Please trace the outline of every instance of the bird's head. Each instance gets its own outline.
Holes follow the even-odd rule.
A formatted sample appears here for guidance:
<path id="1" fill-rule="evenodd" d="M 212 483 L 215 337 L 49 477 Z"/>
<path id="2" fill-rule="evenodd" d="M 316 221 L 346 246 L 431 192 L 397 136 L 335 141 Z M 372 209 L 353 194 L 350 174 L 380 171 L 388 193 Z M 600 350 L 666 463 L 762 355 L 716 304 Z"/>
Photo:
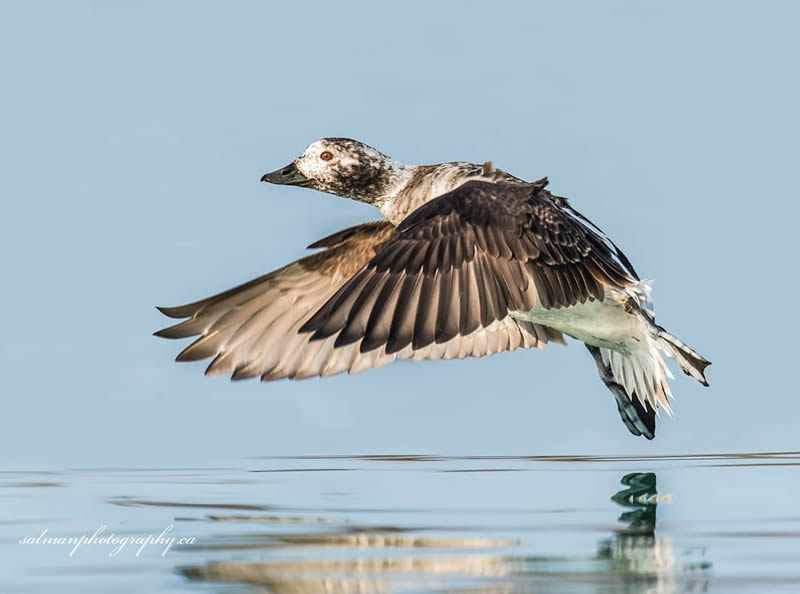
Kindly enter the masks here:
<path id="1" fill-rule="evenodd" d="M 301 155 L 288 165 L 275 171 L 264 175 L 261 181 L 277 184 L 303 186 L 372 204 L 379 204 L 382 198 L 388 194 L 397 180 L 398 175 L 405 167 L 377 150 L 361 142 L 345 138 L 324 138 L 309 145 Z"/>

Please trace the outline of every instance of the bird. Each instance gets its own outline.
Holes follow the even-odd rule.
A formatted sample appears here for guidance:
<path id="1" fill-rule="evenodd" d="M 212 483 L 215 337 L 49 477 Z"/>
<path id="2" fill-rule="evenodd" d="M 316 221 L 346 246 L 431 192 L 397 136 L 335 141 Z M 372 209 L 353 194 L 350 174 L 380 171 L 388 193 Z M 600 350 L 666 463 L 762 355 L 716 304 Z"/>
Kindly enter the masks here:
<path id="1" fill-rule="evenodd" d="M 297 333 L 299 327 L 374 255 L 375 249 L 391 235 L 397 223 L 418 205 L 471 179 L 522 181 L 487 162 L 481 165 L 463 162 L 453 162 L 422 166 L 411 166 L 399 163 L 366 144 L 348 138 L 324 138 L 312 144 L 292 163 L 262 177 L 261 182 L 308 187 L 376 205 L 389 220 L 368 222 L 345 229 L 312 243 L 308 248 L 322 250 L 221 294 L 179 307 L 158 307 L 168 317 L 187 320 L 154 333 L 163 338 L 200 337 L 178 355 L 177 361 L 193 361 L 215 357 L 206 370 L 207 375 L 230 373 L 235 380 L 259 376 L 265 381 L 287 378 L 296 379 L 356 372 L 384 365 L 398 358 L 415 360 L 462 358 L 468 356 L 481 356 L 518 348 L 543 348 L 551 341 L 565 344 L 563 337 L 555 330 L 508 317 L 487 328 L 481 328 L 467 336 L 457 336 L 447 343 L 416 350 L 409 348 L 396 353 L 361 352 L 358 345 L 333 348 L 333 340 L 311 342 L 308 336 Z"/>
<path id="2" fill-rule="evenodd" d="M 206 374 L 231 373 L 234 380 L 260 376 L 263 381 L 351 373 L 384 365 L 396 359 L 431 360 L 490 355 L 519 348 L 544 348 L 550 342 L 565 344 L 564 334 L 584 343 L 596 365 L 601 380 L 613 394 L 623 423 L 633 435 L 653 439 L 659 407 L 670 413 L 670 372 L 662 355 L 673 357 L 684 372 L 707 386 L 704 370 L 711 363 L 656 323 L 649 282 L 641 280 L 627 257 L 604 232 L 572 206 L 569 200 L 549 192 L 547 178 L 529 182 L 486 164 L 455 162 L 417 166 L 403 164 L 361 142 L 345 138 L 324 138 L 313 143 L 292 163 L 260 178 L 265 182 L 306 187 L 375 205 L 386 218 L 345 229 L 309 245 L 323 250 L 216 296 L 182 306 L 157 308 L 165 315 L 184 320 L 155 333 L 164 338 L 199 337 L 176 357 L 179 362 L 213 358 Z"/>

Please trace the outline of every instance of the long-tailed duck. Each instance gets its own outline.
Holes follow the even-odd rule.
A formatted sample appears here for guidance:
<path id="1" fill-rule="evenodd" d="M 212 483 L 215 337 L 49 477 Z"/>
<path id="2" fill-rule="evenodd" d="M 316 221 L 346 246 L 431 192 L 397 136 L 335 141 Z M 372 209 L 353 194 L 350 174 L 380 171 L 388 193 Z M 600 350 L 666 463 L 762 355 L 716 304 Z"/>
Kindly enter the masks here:
<path id="1" fill-rule="evenodd" d="M 224 293 L 184 306 L 158 309 L 169 317 L 189 319 L 155 333 L 166 338 L 200 337 L 177 356 L 180 362 L 214 357 L 206 374 L 231 373 L 234 380 L 258 376 L 265 380 L 333 375 L 381 366 L 398 358 L 414 360 L 484 356 L 521 347 L 543 348 L 549 342 L 563 342 L 563 333 L 584 342 L 595 361 L 601 378 L 616 398 L 619 414 L 631 433 L 653 439 L 659 404 L 669 413 L 669 371 L 661 354 L 674 357 L 683 371 L 708 386 L 703 372 L 709 362 L 655 323 L 648 284 L 641 281 L 627 258 L 599 229 L 563 199 L 546 190 L 547 178 L 529 183 L 491 166 L 460 162 L 421 166 L 405 165 L 358 141 L 331 137 L 313 143 L 293 163 L 261 178 L 265 182 L 309 187 L 375 205 L 387 219 L 342 230 L 309 246 L 326 249 Z"/>

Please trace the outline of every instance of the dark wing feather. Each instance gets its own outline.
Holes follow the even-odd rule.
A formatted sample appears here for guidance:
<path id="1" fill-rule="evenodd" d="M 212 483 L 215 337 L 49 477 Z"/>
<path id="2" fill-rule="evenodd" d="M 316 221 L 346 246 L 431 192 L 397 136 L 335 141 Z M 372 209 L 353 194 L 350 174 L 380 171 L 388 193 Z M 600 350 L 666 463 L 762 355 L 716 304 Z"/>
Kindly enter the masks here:
<path id="1" fill-rule="evenodd" d="M 325 340 L 311 340 L 310 334 L 301 334 L 297 330 L 374 256 L 376 249 L 392 235 L 394 229 L 390 222 L 380 221 L 352 227 L 317 242 L 312 246 L 328 248 L 226 292 L 185 306 L 158 309 L 168 316 L 188 319 L 155 333 L 159 337 L 172 338 L 198 337 L 178 355 L 178 361 L 194 361 L 213 357 L 206 374 L 231 373 L 234 380 L 260 376 L 264 380 L 334 375 L 343 372 L 353 373 L 387 364 L 398 358 L 415 360 L 460 358 L 468 356 L 482 356 L 519 348 L 543 348 L 549 342 L 564 342 L 559 333 L 507 317 L 468 336 L 461 336 L 455 330 L 444 344 L 415 349 L 410 346 L 398 352 L 387 353 L 380 342 L 373 344 L 371 333 L 385 337 L 393 323 L 392 315 L 405 277 L 386 268 L 380 275 L 364 278 L 363 292 L 351 292 L 348 302 L 353 319 L 346 333 L 335 333 Z M 431 322 L 426 318 L 419 321 L 426 329 Z M 429 290 L 435 293 L 436 282 Z"/>
<path id="2" fill-rule="evenodd" d="M 560 308 L 603 298 L 605 287 L 628 287 L 638 280 L 618 256 L 616 248 L 539 185 L 470 181 L 418 208 L 399 225 L 396 233 L 378 248 L 370 262 L 332 296 L 299 330 L 318 340 L 338 335 L 337 344 L 353 344 L 368 334 L 368 339 L 360 344 L 363 352 L 386 345 L 386 353 L 398 352 L 410 345 L 415 349 L 444 342 L 456 335 L 467 335 L 507 317 L 510 311 L 529 311 L 537 300 L 543 308 Z M 363 304 L 368 300 L 380 312 L 380 323 L 364 324 Z M 383 290 L 379 295 L 370 291 L 376 279 L 381 279 Z"/>

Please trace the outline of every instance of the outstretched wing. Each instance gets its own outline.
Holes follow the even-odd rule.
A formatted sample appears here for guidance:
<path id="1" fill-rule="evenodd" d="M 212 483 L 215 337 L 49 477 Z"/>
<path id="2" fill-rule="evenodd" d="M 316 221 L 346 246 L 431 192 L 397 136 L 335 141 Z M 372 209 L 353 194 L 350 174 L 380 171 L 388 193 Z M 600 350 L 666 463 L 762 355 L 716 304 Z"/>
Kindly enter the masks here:
<path id="1" fill-rule="evenodd" d="M 410 346 L 417 350 L 486 328 L 515 311 L 529 311 L 537 304 L 546 309 L 565 307 L 604 297 L 605 287 L 628 287 L 637 281 L 602 235 L 588 226 L 557 201 L 539 184 L 517 184 L 470 181 L 418 208 L 399 225 L 397 232 L 381 245 L 367 265 L 333 295 L 299 330 L 312 334 L 312 339 L 327 339 L 336 335 L 335 347 L 359 342 L 364 354 L 383 347 L 387 353 L 399 352 Z"/>
<path id="2" fill-rule="evenodd" d="M 378 221 L 352 227 L 316 242 L 310 247 L 326 247 L 325 251 L 308 256 L 280 269 L 218 295 L 184 306 L 158 309 L 169 317 L 189 319 L 159 331 L 155 335 L 167 338 L 199 337 L 178 355 L 177 361 L 194 361 L 214 357 L 206 371 L 207 375 L 229 373 L 236 379 L 260 376 L 264 380 L 334 375 L 343 372 L 355 372 L 384 365 L 398 358 L 415 360 L 460 358 L 468 356 L 481 356 L 518 348 L 544 347 L 548 341 L 564 342 L 562 336 L 552 329 L 517 321 L 508 316 L 467 335 L 456 335 L 448 342 L 419 349 L 407 348 L 400 352 L 387 353 L 384 348 L 362 352 L 358 342 L 335 348 L 336 336 L 314 341 L 298 331 L 320 307 L 375 255 L 375 250 L 393 234 L 394 228 L 389 222 Z"/>

